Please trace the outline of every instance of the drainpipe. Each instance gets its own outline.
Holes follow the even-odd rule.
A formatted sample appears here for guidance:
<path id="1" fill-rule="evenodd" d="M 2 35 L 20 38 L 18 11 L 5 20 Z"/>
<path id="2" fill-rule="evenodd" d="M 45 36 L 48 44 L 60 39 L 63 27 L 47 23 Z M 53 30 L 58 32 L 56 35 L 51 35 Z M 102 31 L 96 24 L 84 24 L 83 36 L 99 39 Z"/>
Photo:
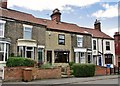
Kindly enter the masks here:
<path id="1" fill-rule="evenodd" d="M 105 61 L 104 58 L 105 60 L 104 55 L 103 44 L 103 38 L 102 41 L 102 52 L 103 62 L 103 67 L 104 65 Z"/>
<path id="2" fill-rule="evenodd" d="M 97 62 L 99 66 L 99 59 L 98 56 L 99 52 L 98 54 L 99 49 L 98 38 L 97 40 L 97 60 L 98 62 Z"/>

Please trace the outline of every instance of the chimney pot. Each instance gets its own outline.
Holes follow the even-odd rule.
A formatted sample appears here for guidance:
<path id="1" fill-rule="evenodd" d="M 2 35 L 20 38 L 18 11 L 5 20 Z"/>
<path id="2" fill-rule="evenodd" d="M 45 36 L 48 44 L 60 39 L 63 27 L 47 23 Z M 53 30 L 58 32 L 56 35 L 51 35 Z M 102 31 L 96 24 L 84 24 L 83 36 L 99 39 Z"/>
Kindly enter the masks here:
<path id="1" fill-rule="evenodd" d="M 5 8 L 6 10 L 7 6 L 7 0 L 0 0 L 0 6 L 1 8 Z"/>
<path id="2" fill-rule="evenodd" d="M 53 10 L 53 12 L 51 16 L 52 21 L 60 22 L 61 18 L 61 14 L 59 10 L 60 9 L 55 8 L 57 9 Z"/>
<path id="3" fill-rule="evenodd" d="M 94 24 L 94 28 L 97 30 L 101 31 L 101 25 L 100 20 L 97 20 L 97 18 Z"/>

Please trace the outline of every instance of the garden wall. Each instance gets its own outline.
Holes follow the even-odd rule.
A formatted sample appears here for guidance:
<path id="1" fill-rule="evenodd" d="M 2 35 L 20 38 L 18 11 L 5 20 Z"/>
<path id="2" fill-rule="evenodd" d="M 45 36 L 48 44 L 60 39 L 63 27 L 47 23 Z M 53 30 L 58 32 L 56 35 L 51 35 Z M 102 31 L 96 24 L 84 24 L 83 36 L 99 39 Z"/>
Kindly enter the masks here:
<path id="1" fill-rule="evenodd" d="M 110 68 L 100 66 L 96 66 L 95 71 L 95 75 L 110 75 Z"/>
<path id="2" fill-rule="evenodd" d="M 57 78 L 61 78 L 61 68 L 60 67 L 48 69 L 43 69 L 31 67 L 28 67 L 32 69 L 32 80 L 38 79 L 42 79 Z M 22 81 L 23 77 L 23 69 L 25 68 L 29 68 L 27 67 L 5 67 L 4 70 L 4 81 Z"/>

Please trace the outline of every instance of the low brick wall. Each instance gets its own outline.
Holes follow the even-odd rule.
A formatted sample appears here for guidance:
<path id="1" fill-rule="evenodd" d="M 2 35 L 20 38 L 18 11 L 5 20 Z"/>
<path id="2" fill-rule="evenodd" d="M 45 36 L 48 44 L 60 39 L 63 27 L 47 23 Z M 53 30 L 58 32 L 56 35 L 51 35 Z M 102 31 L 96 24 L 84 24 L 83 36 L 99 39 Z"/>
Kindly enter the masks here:
<path id="1" fill-rule="evenodd" d="M 95 75 L 110 75 L 110 68 L 100 66 L 96 66 L 95 71 Z"/>
<path id="2" fill-rule="evenodd" d="M 27 68 L 25 67 L 4 67 L 4 81 L 10 81 L 8 80 L 12 81 L 17 80 L 19 81 L 22 80 L 22 77 L 23 73 L 22 75 L 23 70 L 22 72 L 23 68 Z"/>
<path id="3" fill-rule="evenodd" d="M 38 79 L 42 79 L 57 78 L 61 78 L 61 68 L 60 67 L 56 68 L 48 69 L 42 69 L 38 68 L 28 67 L 32 69 L 32 80 Z M 22 81 L 23 77 L 23 69 L 25 68 L 29 68 L 27 67 L 5 67 L 4 70 L 4 81 Z"/>
<path id="4" fill-rule="evenodd" d="M 44 79 L 57 78 L 61 78 L 61 68 L 57 68 L 47 69 L 43 69 L 33 68 L 32 71 L 32 75 L 33 79 Z"/>

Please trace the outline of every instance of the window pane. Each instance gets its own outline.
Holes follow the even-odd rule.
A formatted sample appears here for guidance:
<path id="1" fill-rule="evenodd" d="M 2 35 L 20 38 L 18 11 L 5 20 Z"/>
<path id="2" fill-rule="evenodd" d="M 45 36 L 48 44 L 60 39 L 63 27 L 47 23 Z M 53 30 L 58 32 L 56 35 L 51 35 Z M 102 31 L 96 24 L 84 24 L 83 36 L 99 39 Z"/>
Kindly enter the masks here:
<path id="1" fill-rule="evenodd" d="M 0 51 L 4 51 L 4 44 L 2 43 L 0 43 Z"/>
<path id="2" fill-rule="evenodd" d="M 25 27 L 24 30 L 24 39 L 31 39 L 31 37 L 32 29 L 30 28 Z"/>
<path id="3" fill-rule="evenodd" d="M 65 35 L 61 34 L 57 35 L 59 36 L 58 41 L 58 43 L 64 45 L 65 43 Z"/>
<path id="4" fill-rule="evenodd" d="M 83 38 L 81 37 L 77 37 L 77 45 L 78 47 L 82 47 L 82 42 Z"/>
<path id="5" fill-rule="evenodd" d="M 106 42 L 106 50 L 110 50 L 110 42 Z"/>
<path id="6" fill-rule="evenodd" d="M 96 40 L 93 40 L 93 49 L 96 50 Z"/>
<path id="7" fill-rule="evenodd" d="M 64 44 L 64 40 L 59 40 L 59 44 Z"/>
<path id="8" fill-rule="evenodd" d="M 77 40 L 78 41 L 82 42 L 80 41 L 82 41 L 82 37 L 78 37 Z"/>
<path id="9" fill-rule="evenodd" d="M 2 23 L 0 23 L 0 36 L 3 36 L 4 34 L 4 30 L 3 32 L 4 28 L 4 24 Z"/>
<path id="10" fill-rule="evenodd" d="M 79 42 L 77 43 L 78 47 L 82 47 L 82 42 Z"/>
<path id="11" fill-rule="evenodd" d="M 69 53 L 67 52 L 55 52 L 55 63 L 68 63 L 69 61 Z"/>
<path id="12" fill-rule="evenodd" d="M 0 61 L 3 61 L 4 59 L 4 52 L 0 52 Z"/>
<path id="13" fill-rule="evenodd" d="M 65 39 L 64 36 L 65 35 L 59 35 L 59 39 Z"/>

